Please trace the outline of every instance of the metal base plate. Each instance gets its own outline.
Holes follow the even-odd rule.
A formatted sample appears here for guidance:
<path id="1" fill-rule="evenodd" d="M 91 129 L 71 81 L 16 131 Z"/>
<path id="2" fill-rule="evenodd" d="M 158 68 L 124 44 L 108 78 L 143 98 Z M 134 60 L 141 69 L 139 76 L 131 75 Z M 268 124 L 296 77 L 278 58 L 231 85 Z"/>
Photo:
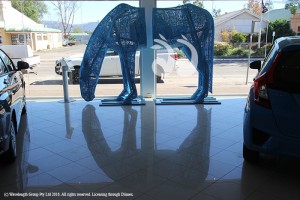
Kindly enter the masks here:
<path id="1" fill-rule="evenodd" d="M 70 99 L 69 101 L 61 100 L 57 101 L 60 103 L 71 103 L 76 101 L 77 100 Z"/>
<path id="2" fill-rule="evenodd" d="M 115 99 L 101 99 L 100 102 L 99 106 L 128 106 L 126 105 L 131 106 L 141 106 L 146 104 L 145 99 L 141 98 L 136 98 L 138 99 L 134 99 L 130 102 L 132 103 L 125 103 L 122 101 L 118 101 Z"/>
<path id="3" fill-rule="evenodd" d="M 193 100 L 189 98 L 159 98 L 155 99 L 155 104 L 158 105 L 183 105 L 200 104 L 221 104 L 221 102 L 217 101 L 216 98 L 212 97 L 206 97 L 203 102 L 196 102 Z"/>

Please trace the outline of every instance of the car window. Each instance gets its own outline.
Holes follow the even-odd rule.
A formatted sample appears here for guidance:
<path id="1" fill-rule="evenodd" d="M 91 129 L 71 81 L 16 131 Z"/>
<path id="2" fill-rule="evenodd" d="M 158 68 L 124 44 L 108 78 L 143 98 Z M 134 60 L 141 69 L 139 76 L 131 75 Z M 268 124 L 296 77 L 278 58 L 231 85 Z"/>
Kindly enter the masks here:
<path id="1" fill-rule="evenodd" d="M 9 58 L 4 52 L 0 50 L 0 56 L 2 60 L 6 66 L 8 71 L 12 71 L 14 66 L 10 59 Z"/>
<path id="2" fill-rule="evenodd" d="M 275 58 L 275 56 L 277 52 L 274 44 L 269 51 L 262 65 L 262 67 L 259 73 L 260 74 L 262 74 L 267 71 L 271 63 Z"/>
<path id="3" fill-rule="evenodd" d="M 0 60 L 0 75 L 7 73 L 8 73 L 8 71 L 5 65 L 1 59 Z"/>
<path id="4" fill-rule="evenodd" d="M 114 56 L 118 55 L 118 53 L 114 51 L 109 50 L 109 51 L 106 52 L 106 56 Z"/>
<path id="5" fill-rule="evenodd" d="M 300 51 L 289 51 L 283 53 L 279 61 L 275 71 L 275 77 L 276 81 L 279 85 L 285 89 L 289 89 L 293 90 L 296 88 L 300 88 L 300 62 L 299 64 Z"/>

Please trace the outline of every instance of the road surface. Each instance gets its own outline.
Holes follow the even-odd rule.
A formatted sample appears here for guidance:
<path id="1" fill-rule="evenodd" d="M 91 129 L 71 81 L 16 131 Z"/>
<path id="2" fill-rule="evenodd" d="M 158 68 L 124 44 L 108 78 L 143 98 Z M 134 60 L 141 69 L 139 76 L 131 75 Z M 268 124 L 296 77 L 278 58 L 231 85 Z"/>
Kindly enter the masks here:
<path id="1" fill-rule="evenodd" d="M 32 73 L 26 74 L 25 77 L 27 86 L 26 91 L 28 97 L 63 97 L 62 77 L 54 72 L 55 60 L 63 56 L 67 56 L 82 53 L 84 53 L 86 45 L 78 45 L 76 46 L 59 48 L 59 49 L 45 51 L 41 51 L 34 53 L 41 56 L 41 64 L 33 70 L 36 74 Z M 240 95 L 247 94 L 252 83 L 252 80 L 257 71 L 249 69 L 249 73 L 248 84 L 246 84 L 246 76 L 248 63 L 247 58 L 243 60 L 215 60 L 213 72 L 213 93 L 209 95 L 229 95 L 227 94 Z M 182 95 L 190 95 L 197 89 L 197 80 L 198 76 L 196 70 L 188 60 L 184 59 L 179 59 L 176 64 L 176 70 L 164 77 L 163 82 L 157 84 L 157 96 Z M 112 79 L 105 80 L 100 82 L 96 89 L 96 96 L 117 96 L 122 90 L 122 80 Z M 80 97 L 80 90 L 79 85 L 69 85 L 69 92 L 71 97 Z M 139 93 L 140 85 L 138 80 L 137 87 Z"/>

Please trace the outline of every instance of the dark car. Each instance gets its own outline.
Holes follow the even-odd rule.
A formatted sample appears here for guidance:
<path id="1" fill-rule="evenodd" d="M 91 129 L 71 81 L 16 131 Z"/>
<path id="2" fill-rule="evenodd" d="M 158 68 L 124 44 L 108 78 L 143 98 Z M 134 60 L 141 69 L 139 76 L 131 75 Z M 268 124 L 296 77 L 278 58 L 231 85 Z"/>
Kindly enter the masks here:
<path id="1" fill-rule="evenodd" d="M 21 61 L 18 62 L 16 67 L 6 53 L 0 49 L 0 151 L 1 159 L 6 158 L 4 159 L 10 162 L 14 161 L 17 155 L 16 146 L 16 134 L 18 133 L 18 129 L 22 113 L 26 113 L 25 82 L 23 78 L 23 74 L 21 71 L 29 68 L 28 63 Z"/>
<path id="2" fill-rule="evenodd" d="M 260 154 L 261 153 L 277 155 L 279 154 L 300 157 L 300 60 L 300 37 L 295 36 L 293 37 L 285 37 L 277 39 L 269 52 L 262 65 L 260 61 L 255 61 L 250 64 L 250 68 L 259 70 L 250 91 L 245 109 L 244 120 L 244 138 L 243 155 L 245 160 L 251 162 L 257 162 Z"/>

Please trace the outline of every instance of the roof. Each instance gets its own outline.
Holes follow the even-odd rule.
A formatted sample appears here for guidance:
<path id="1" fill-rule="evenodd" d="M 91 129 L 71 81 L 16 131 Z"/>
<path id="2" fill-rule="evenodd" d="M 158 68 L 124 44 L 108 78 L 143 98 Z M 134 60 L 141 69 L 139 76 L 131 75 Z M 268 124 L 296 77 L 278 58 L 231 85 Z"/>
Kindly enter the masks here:
<path id="1" fill-rule="evenodd" d="M 69 33 L 70 35 L 75 36 L 84 36 L 88 35 L 88 34 L 84 32 L 80 33 L 71 33 L 73 32 Z"/>
<path id="2" fill-rule="evenodd" d="M 276 40 L 275 39 L 275 43 L 277 43 L 280 48 L 281 49 L 287 46 L 293 45 L 297 45 L 295 44 L 299 45 L 300 43 L 300 36 L 291 36 L 287 37 L 283 37 L 279 38 Z"/>
<path id="3" fill-rule="evenodd" d="M 251 15 L 259 20 L 261 18 L 249 10 L 247 9 L 240 9 L 242 10 L 232 11 L 234 12 L 229 12 L 214 18 L 214 21 L 216 26 L 228 21 L 244 13 L 246 13 L 250 15 Z"/>
<path id="4" fill-rule="evenodd" d="M 61 31 L 61 30 L 49 28 L 46 28 L 42 26 L 28 26 L 24 25 L 24 26 L 20 24 L 17 24 L 13 25 L 5 26 L 5 31 L 8 32 L 39 32 L 56 33 L 60 33 Z"/>
<path id="5" fill-rule="evenodd" d="M 288 21 L 290 21 L 291 17 L 291 15 L 290 10 L 282 8 L 283 9 L 273 9 L 263 14 L 263 18 L 269 20 L 267 21 L 273 22 L 279 19 L 284 19 Z"/>
<path id="6" fill-rule="evenodd" d="M 0 22 L 0 28 L 4 28 L 6 32 L 40 32 L 51 33 L 55 32 L 56 33 L 61 32 L 61 30 L 55 29 L 45 28 L 44 25 L 36 23 L 36 22 L 24 15 L 20 12 L 12 7 L 10 1 L 7 1 L 1 0 L 0 7 L 0 19 L 2 19 Z"/>

